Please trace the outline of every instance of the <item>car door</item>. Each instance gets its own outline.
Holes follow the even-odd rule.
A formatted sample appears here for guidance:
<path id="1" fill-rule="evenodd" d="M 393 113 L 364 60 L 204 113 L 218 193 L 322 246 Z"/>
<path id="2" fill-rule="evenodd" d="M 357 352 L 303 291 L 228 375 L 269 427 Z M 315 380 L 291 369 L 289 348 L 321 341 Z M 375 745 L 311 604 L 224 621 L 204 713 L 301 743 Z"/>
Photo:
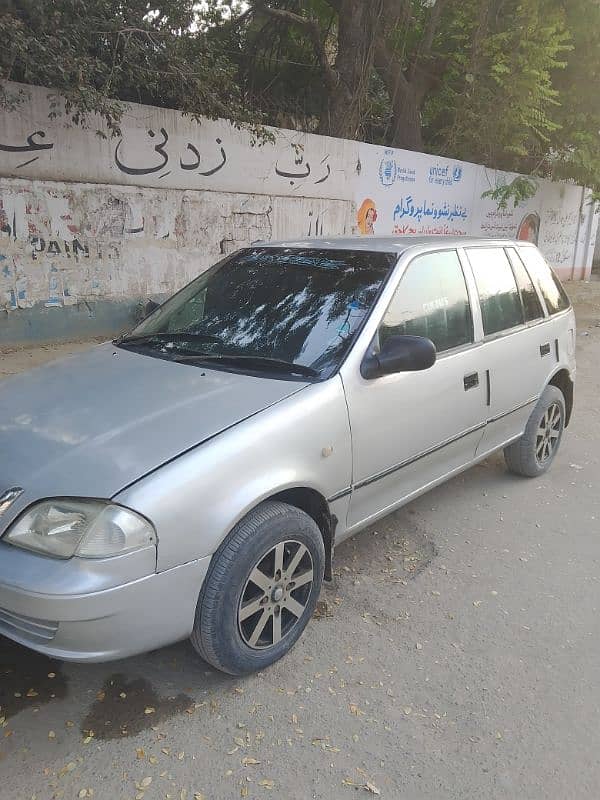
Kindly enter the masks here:
<path id="1" fill-rule="evenodd" d="M 544 312 L 538 295 L 527 273 L 513 249 L 500 246 L 475 246 L 465 248 L 465 253 L 472 270 L 479 297 L 484 338 L 482 348 L 485 358 L 483 365 L 489 385 L 489 401 L 487 425 L 478 450 L 478 456 L 494 450 L 520 435 L 547 379 L 547 364 L 551 351 L 547 338 Z"/>
<path id="2" fill-rule="evenodd" d="M 385 337 L 394 334 L 424 335 L 433 341 L 437 350 L 436 364 L 424 371 L 399 373 L 368 380 L 361 376 L 360 363 L 366 352 L 356 347 L 342 369 L 352 432 L 353 464 L 353 490 L 349 508 L 348 531 L 385 513 L 401 502 L 471 461 L 481 436 L 486 414 L 486 385 L 482 373 L 482 356 L 474 341 L 474 324 L 467 282 L 456 250 L 448 249 L 417 255 L 408 264 L 384 312 L 376 323 L 377 327 L 369 348 L 378 349 Z"/>

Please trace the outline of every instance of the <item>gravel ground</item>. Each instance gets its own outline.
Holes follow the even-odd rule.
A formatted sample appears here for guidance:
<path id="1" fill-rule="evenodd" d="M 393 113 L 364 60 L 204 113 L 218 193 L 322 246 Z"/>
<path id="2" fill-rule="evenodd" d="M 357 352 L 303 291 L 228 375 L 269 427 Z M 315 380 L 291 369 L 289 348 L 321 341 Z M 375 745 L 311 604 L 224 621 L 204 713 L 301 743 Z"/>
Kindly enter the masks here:
<path id="1" fill-rule="evenodd" d="M 335 582 L 325 590 L 317 616 L 291 654 L 266 672 L 244 679 L 229 678 L 208 669 L 185 643 L 121 662 L 87 666 L 55 663 L 0 638 L 0 799 L 117 798 L 232 800 L 237 797 L 300 800 L 380 796 L 397 800 L 479 800 L 596 799 L 599 791 L 600 539 L 598 535 L 600 411 L 600 284 L 568 286 L 578 314 L 578 380 L 574 419 L 551 472 L 539 480 L 524 480 L 509 475 L 498 455 L 417 500 L 341 546 L 337 551 Z M 78 344 L 1 354 L 0 376 L 84 347 Z"/>

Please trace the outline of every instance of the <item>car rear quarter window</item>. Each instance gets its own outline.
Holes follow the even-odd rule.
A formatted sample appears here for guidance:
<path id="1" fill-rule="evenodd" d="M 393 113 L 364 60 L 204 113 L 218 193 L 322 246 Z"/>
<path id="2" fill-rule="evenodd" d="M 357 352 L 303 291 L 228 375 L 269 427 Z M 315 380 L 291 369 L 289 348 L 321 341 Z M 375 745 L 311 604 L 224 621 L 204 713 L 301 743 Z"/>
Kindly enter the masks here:
<path id="1" fill-rule="evenodd" d="M 560 282 L 536 247 L 519 247 L 519 253 L 529 273 L 544 297 L 549 314 L 553 315 L 569 308 L 570 302 Z"/>
<path id="2" fill-rule="evenodd" d="M 523 310 L 515 278 L 508 258 L 503 248 L 489 248 L 480 247 L 466 249 L 469 261 L 472 267 L 480 299 L 484 332 L 486 336 L 495 334 L 515 327 L 524 323 Z"/>
<path id="3" fill-rule="evenodd" d="M 523 263 L 514 248 L 507 248 L 507 253 L 512 264 L 513 270 L 521 296 L 526 321 L 530 322 L 544 318 L 544 311 L 535 287 Z"/>
<path id="4" fill-rule="evenodd" d="M 473 342 L 473 326 L 467 288 L 459 259 L 456 251 L 440 251 L 416 257 L 409 265 L 384 316 L 380 330 L 380 345 L 389 335 L 416 335 L 429 338 L 435 345 L 438 353 Z"/>

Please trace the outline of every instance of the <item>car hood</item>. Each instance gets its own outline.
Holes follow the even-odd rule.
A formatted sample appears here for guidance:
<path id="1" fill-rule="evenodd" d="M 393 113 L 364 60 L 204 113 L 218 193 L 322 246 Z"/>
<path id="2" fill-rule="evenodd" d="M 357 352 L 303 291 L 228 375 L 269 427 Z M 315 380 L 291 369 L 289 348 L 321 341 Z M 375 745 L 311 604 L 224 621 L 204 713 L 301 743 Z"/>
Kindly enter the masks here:
<path id="1" fill-rule="evenodd" d="M 248 376 L 202 367 L 181 364 L 129 351 L 104 343 L 90 350 L 0 382 L 0 497 L 7 488 L 22 487 L 25 493 L 0 517 L 0 528 L 22 508 L 36 498 L 52 496 L 88 496 L 108 498 L 160 465 L 303 388 L 307 384 L 294 381 Z"/>

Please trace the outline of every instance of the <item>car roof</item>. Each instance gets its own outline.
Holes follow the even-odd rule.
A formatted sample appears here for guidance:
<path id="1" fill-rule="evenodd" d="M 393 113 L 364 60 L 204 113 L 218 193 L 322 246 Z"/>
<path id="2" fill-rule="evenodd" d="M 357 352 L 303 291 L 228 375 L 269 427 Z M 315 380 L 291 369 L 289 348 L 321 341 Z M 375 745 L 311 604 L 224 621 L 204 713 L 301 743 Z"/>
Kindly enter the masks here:
<path id="1" fill-rule="evenodd" d="M 262 241 L 252 242 L 253 246 L 317 249 L 356 250 L 372 252 L 401 253 L 410 248 L 433 246 L 437 249 L 448 247 L 461 247 L 477 245 L 498 246 L 517 245 L 521 246 L 529 243 L 508 239 L 489 239 L 481 237 L 451 236 L 366 236 L 313 238 L 273 241 Z"/>

